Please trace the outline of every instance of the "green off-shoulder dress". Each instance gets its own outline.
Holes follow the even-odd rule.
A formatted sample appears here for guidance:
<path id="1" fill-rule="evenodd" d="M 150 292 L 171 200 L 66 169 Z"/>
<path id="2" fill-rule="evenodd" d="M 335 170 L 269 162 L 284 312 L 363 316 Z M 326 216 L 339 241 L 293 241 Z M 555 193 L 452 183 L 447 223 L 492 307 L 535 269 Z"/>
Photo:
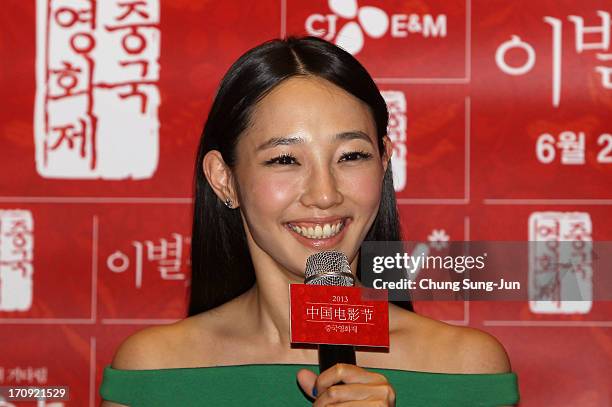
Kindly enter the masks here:
<path id="1" fill-rule="evenodd" d="M 296 374 L 299 369 L 306 368 L 318 374 L 318 367 L 314 365 L 284 364 L 251 364 L 247 365 L 141 370 L 114 370 L 110 365 L 105 367 L 100 392 L 102 399 L 134 407 L 149 406 L 181 406 L 312 406 L 312 400 L 305 396 L 296 381 Z M 448 374 L 373 368 L 367 370 L 384 374 L 396 392 L 396 407 L 411 406 L 432 407 L 441 406 L 507 406 L 518 403 L 519 397 L 516 373 L 484 374 Z"/>

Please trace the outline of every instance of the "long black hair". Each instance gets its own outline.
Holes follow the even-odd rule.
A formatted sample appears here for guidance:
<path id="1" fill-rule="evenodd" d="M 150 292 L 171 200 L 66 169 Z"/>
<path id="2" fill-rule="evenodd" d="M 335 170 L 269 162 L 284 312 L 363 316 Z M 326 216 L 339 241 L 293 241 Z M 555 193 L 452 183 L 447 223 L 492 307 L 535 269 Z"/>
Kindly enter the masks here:
<path id="1" fill-rule="evenodd" d="M 201 137 L 195 165 L 195 192 L 191 261 L 192 271 L 189 300 L 188 317 L 223 304 L 247 291 L 255 282 L 255 273 L 239 211 L 227 209 L 211 188 L 202 170 L 203 157 L 211 150 L 218 150 L 229 168 L 233 169 L 236 161 L 236 145 L 241 134 L 248 127 L 252 112 L 256 104 L 275 87 L 288 78 L 299 76 L 313 76 L 323 78 L 350 93 L 368 105 L 375 120 L 379 150 L 382 157 L 384 150 L 383 138 L 387 133 L 388 115 L 386 103 L 368 72 L 351 54 L 324 40 L 314 37 L 290 37 L 268 41 L 247 51 L 230 68 L 222 80 L 205 124 Z M 381 201 L 377 215 L 366 237 L 365 241 L 401 241 L 401 231 L 393 186 L 391 165 L 388 165 L 383 181 Z M 411 302 L 400 302 L 401 307 L 412 310 Z"/>

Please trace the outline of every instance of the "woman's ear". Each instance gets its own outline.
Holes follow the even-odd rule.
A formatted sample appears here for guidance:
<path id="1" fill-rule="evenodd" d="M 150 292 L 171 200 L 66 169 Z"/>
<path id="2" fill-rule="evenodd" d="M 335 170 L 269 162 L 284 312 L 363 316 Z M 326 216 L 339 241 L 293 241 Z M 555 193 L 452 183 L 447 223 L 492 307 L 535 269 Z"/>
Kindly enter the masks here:
<path id="1" fill-rule="evenodd" d="M 386 172 L 388 166 L 391 162 L 391 158 L 393 153 L 393 143 L 387 135 L 386 134 L 383 138 L 384 150 L 382 158 L 384 171 L 382 172 Z"/>
<path id="2" fill-rule="evenodd" d="M 218 150 L 210 150 L 205 156 L 202 163 L 202 169 L 207 180 L 213 190 L 219 199 L 225 203 L 229 198 L 232 208 L 239 207 L 238 196 L 235 189 L 233 174 L 231 170 L 226 164 L 221 154 Z"/>

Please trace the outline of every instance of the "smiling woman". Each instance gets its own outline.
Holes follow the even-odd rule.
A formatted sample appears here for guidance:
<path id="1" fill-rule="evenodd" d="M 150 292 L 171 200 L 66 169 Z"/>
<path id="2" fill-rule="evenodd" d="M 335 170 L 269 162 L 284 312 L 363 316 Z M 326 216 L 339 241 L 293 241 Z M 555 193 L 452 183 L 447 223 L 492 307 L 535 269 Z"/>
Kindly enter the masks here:
<path id="1" fill-rule="evenodd" d="M 382 182 L 389 158 L 391 142 L 384 143 L 387 148 L 382 154 L 378 151 L 376 131 L 373 118 L 366 104 L 342 89 L 325 80 L 314 77 L 298 76 L 286 80 L 277 86 L 258 103 L 252 114 L 252 125 L 244 132 L 236 147 L 237 159 L 231 173 L 219 151 L 210 152 L 204 158 L 204 172 L 218 196 L 227 196 L 241 208 L 248 246 L 255 264 L 270 261 L 293 282 L 302 281 L 306 257 L 318 250 L 335 248 L 356 261 L 360 245 L 375 219 L 380 201 Z M 323 238 L 323 228 L 330 235 L 332 226 L 339 233 Z M 286 136 L 269 138 L 270 134 L 281 134 Z"/>
<path id="2" fill-rule="evenodd" d="M 321 39 L 306 37 L 269 41 L 247 52 L 234 63 L 221 83 L 203 132 L 196 162 L 191 294 L 188 317 L 171 325 L 144 329 L 129 337 L 119 348 L 111 365 L 105 369 L 101 393 L 109 407 L 112 401 L 132 405 L 256 405 L 326 405 L 355 402 L 365 405 L 404 405 L 489 405 L 512 404 L 518 400 L 516 382 L 503 347 L 491 336 L 477 330 L 452 326 L 414 314 L 410 302 L 389 305 L 390 346 L 387 352 L 357 351 L 357 365 L 337 365 L 317 375 L 310 369 L 317 364 L 317 348 L 291 346 L 289 335 L 289 283 L 303 283 L 306 258 L 317 251 L 332 249 L 345 253 L 359 279 L 359 252 L 363 241 L 401 241 L 390 163 L 392 144 L 386 134 L 388 115 L 385 102 L 369 74 L 352 55 Z"/>

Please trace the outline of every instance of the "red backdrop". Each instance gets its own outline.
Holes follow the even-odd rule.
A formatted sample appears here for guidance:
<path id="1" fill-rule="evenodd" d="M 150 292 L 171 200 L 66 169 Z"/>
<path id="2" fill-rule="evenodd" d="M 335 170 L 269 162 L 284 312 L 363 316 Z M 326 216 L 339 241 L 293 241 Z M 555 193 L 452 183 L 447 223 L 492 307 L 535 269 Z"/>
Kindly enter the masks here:
<path id="1" fill-rule="evenodd" d="M 610 1 L 386 1 L 171 1 L 121 2 L 117 0 L 4 0 L 0 13 L 0 84 L 2 103 L 0 118 L 0 385 L 70 385 L 72 400 L 63 405 L 97 405 L 102 371 L 123 338 L 146 325 L 168 323 L 184 316 L 189 270 L 192 171 L 195 151 L 204 120 L 221 77 L 235 59 L 250 47 L 277 36 L 308 33 L 326 37 L 353 52 L 372 74 L 390 106 L 395 147 L 394 172 L 405 239 L 436 242 L 447 240 L 612 240 L 610 209 L 612 202 L 612 49 L 610 45 Z M 519 378 L 523 406 L 612 406 L 612 302 L 595 301 L 578 313 L 562 305 L 543 310 L 520 301 L 487 303 L 417 302 L 416 311 L 451 323 L 474 326 L 498 337 L 507 349 Z M 556 226 L 544 233 L 529 221 Z M 580 237 L 565 233 L 580 228 Z"/>

